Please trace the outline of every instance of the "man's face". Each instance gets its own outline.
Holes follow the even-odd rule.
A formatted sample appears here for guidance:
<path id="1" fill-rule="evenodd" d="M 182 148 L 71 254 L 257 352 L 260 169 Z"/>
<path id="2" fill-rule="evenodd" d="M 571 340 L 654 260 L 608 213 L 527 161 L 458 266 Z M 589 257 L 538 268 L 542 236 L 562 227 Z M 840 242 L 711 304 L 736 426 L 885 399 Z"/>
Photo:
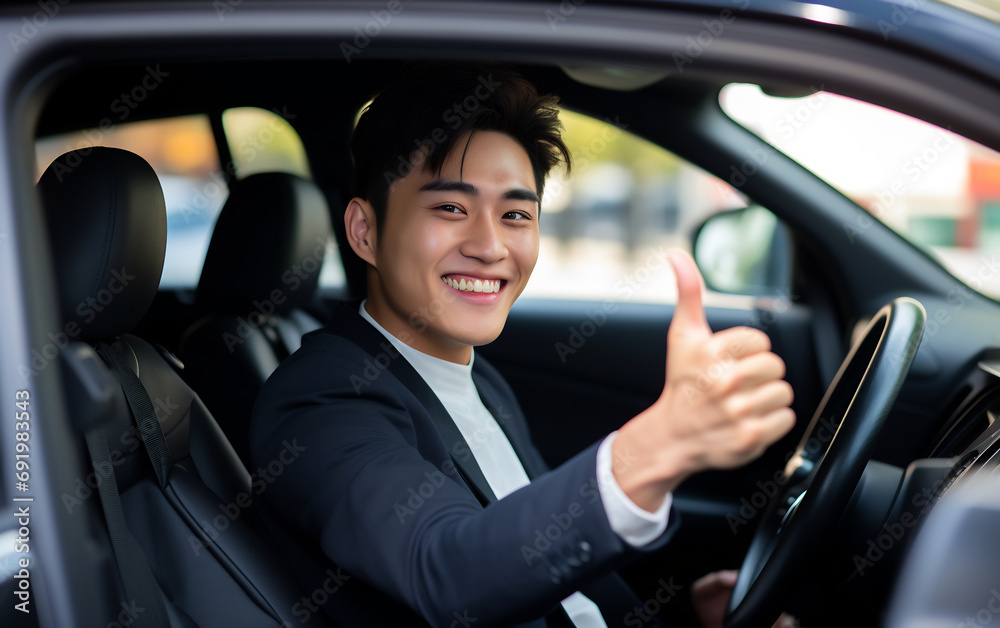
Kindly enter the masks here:
<path id="1" fill-rule="evenodd" d="M 375 253 L 375 272 L 370 272 L 367 311 L 387 330 L 423 352 L 452 361 L 467 363 L 473 346 L 489 343 L 501 333 L 509 310 L 523 290 L 537 260 L 539 241 L 539 207 L 532 168 L 527 153 L 514 139 L 502 133 L 486 131 L 473 133 L 466 149 L 466 137 L 458 141 L 438 174 L 416 170 L 392 186 Z"/>

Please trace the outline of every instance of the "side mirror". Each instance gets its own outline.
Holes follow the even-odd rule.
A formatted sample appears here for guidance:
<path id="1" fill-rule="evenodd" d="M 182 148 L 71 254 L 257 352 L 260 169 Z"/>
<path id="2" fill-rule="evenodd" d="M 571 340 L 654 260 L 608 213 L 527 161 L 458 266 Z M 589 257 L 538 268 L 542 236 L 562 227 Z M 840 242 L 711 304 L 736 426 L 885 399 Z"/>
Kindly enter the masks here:
<path id="1" fill-rule="evenodd" d="M 771 211 L 759 206 L 750 206 L 716 214 L 704 221 L 694 232 L 692 249 L 694 258 L 703 275 L 707 288 L 722 293 L 757 296 L 773 296 L 777 293 L 790 291 L 792 276 L 792 239 L 788 229 Z"/>

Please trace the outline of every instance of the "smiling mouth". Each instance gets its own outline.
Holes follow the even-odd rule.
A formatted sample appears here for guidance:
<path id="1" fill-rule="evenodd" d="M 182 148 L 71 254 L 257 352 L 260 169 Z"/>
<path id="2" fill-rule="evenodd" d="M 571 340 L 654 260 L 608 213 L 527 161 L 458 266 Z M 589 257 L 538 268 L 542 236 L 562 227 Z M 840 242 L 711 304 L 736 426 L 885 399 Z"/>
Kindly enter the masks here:
<path id="1" fill-rule="evenodd" d="M 495 279 L 491 280 L 471 279 L 464 279 L 457 280 L 446 276 L 441 278 L 446 284 L 455 289 L 464 292 L 489 293 L 498 293 L 506 282 L 505 280 Z"/>

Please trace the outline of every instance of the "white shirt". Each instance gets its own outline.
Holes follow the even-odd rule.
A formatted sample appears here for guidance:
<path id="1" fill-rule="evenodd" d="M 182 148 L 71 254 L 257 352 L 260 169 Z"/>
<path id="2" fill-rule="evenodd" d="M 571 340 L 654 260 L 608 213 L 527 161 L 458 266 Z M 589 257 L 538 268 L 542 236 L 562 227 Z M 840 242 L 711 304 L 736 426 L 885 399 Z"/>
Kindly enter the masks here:
<path id="1" fill-rule="evenodd" d="M 388 332 L 367 313 L 364 300 L 359 308 L 360 315 L 382 333 L 424 380 L 439 399 L 465 439 L 488 484 L 498 499 L 528 484 L 530 480 L 504 432 L 482 402 L 472 378 L 472 371 L 475 355 L 473 351 L 468 364 L 464 365 L 436 358 L 410 347 Z M 617 433 L 611 433 L 599 446 L 597 454 L 597 471 L 598 489 L 612 530 L 628 543 L 636 547 L 647 544 L 661 535 L 666 528 L 673 495 L 668 494 L 660 508 L 654 513 L 643 510 L 627 497 L 613 476 L 611 445 Z M 563 600 L 562 605 L 577 628 L 607 628 L 596 604 L 581 593 L 577 592 Z"/>

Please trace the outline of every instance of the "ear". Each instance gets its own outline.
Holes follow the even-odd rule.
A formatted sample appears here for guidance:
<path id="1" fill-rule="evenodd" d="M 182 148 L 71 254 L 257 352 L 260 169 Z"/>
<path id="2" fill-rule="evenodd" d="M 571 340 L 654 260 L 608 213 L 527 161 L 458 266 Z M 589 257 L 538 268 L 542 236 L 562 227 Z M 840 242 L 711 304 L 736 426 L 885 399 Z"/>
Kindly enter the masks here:
<path id="1" fill-rule="evenodd" d="M 376 234 L 374 209 L 369 202 L 358 197 L 354 197 L 350 201 L 344 215 L 346 235 L 351 247 L 358 256 L 372 266 L 376 267 L 376 245 L 377 239 Z"/>

